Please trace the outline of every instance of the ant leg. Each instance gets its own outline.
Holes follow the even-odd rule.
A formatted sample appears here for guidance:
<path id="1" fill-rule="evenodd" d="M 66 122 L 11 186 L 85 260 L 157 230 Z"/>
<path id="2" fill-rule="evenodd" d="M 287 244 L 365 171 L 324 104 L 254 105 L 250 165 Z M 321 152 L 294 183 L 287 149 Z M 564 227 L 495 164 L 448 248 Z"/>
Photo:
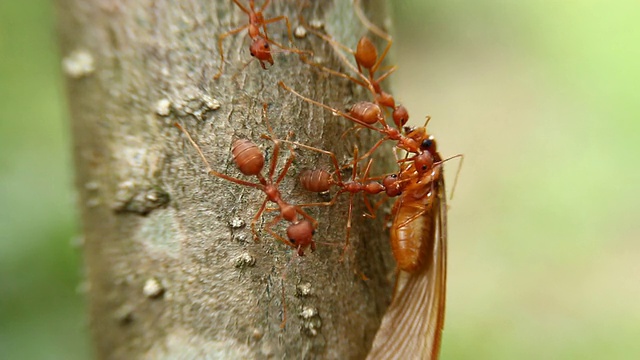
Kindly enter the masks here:
<path id="1" fill-rule="evenodd" d="M 263 105 L 263 111 L 262 115 L 264 122 L 265 120 L 265 125 L 270 136 L 268 139 L 273 141 L 272 138 L 275 138 L 275 134 L 272 128 L 271 127 L 268 116 L 268 107 L 269 107 L 268 103 L 264 102 Z"/>
<path id="2" fill-rule="evenodd" d="M 387 135 L 383 130 L 366 123 L 351 116 L 341 111 L 319 102 L 309 98 L 295 91 L 286 85 L 285 85 L 283 81 L 279 81 L 278 84 L 279 86 L 305 101 L 314 105 L 319 106 L 333 113 L 343 117 L 346 119 L 351 121 L 364 127 L 369 129 Z"/>
<path id="3" fill-rule="evenodd" d="M 266 205 L 268 201 L 268 198 L 265 198 L 260 208 L 252 220 L 251 225 L 251 229 L 254 236 L 254 241 L 258 242 L 259 241 L 259 237 L 255 228 L 255 224 L 256 224 L 258 220 L 265 210 Z"/>
<path id="4" fill-rule="evenodd" d="M 294 53 L 300 55 L 300 57 L 304 57 L 303 53 L 304 54 L 309 55 L 313 55 L 313 52 L 306 50 L 302 50 L 295 48 L 285 46 L 282 44 L 274 40 L 267 38 L 265 38 L 266 41 L 271 44 L 276 46 L 281 49 L 282 52 L 289 52 Z M 272 55 L 280 51 L 271 51 Z"/>
<path id="5" fill-rule="evenodd" d="M 223 174 L 213 170 L 209 163 L 206 159 L 202 151 L 185 128 L 183 128 L 178 122 L 173 124 L 184 133 L 191 144 L 196 150 L 207 168 L 206 170 L 209 175 L 215 176 L 237 184 L 251 187 L 256 188 L 261 190 L 264 188 L 257 184 L 253 183 Z"/>
<path id="6" fill-rule="evenodd" d="M 327 202 L 313 203 L 307 203 L 296 205 L 301 208 L 308 207 L 320 207 L 331 206 L 335 204 L 339 195 L 343 193 L 344 192 L 339 192 L 334 195 L 331 200 Z"/>
<path id="7" fill-rule="evenodd" d="M 245 25 L 243 26 L 235 29 L 223 34 L 218 37 L 218 48 L 220 56 L 220 61 L 221 61 L 218 72 L 213 76 L 214 80 L 216 80 L 222 75 L 224 63 L 223 40 L 227 37 L 231 35 L 233 35 L 245 30 L 245 29 L 249 28 L 250 25 Z"/>
<path id="8" fill-rule="evenodd" d="M 431 204 L 428 204 L 430 205 L 426 208 L 423 208 L 414 215 L 407 219 L 397 226 L 398 228 L 403 227 L 407 225 L 413 221 L 419 218 L 423 215 L 428 211 L 430 210 Z"/>
<path id="9" fill-rule="evenodd" d="M 379 77 L 373 82 L 378 83 L 379 83 L 383 81 L 390 75 L 398 69 L 397 65 L 392 66 L 389 70 Z"/>
<path id="10" fill-rule="evenodd" d="M 340 43 L 328 36 L 318 32 L 311 28 L 307 28 L 308 31 L 319 37 L 329 43 L 335 49 L 335 54 L 339 57 L 343 64 L 359 77 L 362 79 L 365 85 L 351 77 L 345 74 L 340 75 L 341 73 L 327 68 L 328 73 L 350 79 L 360 85 L 369 89 L 372 94 L 376 94 L 374 87 L 370 80 L 362 71 L 358 63 L 357 67 L 352 64 L 343 53 L 343 50 L 351 54 L 355 57 L 355 51 Z M 325 67 L 319 66 L 321 69 Z"/>
<path id="11" fill-rule="evenodd" d="M 365 193 L 363 193 L 363 201 L 368 212 L 363 214 L 366 217 L 371 219 L 375 219 L 376 217 L 375 211 L 371 205 L 371 203 Z"/>
<path id="12" fill-rule="evenodd" d="M 284 284 L 286 280 L 286 276 L 287 272 L 288 269 L 296 258 L 296 254 L 294 253 L 284 269 L 282 273 L 281 280 L 281 288 L 283 312 L 283 319 L 280 325 L 280 328 L 283 329 L 285 328 L 287 320 L 286 304 L 285 295 Z"/>
<path id="13" fill-rule="evenodd" d="M 373 207 L 372 209 L 373 209 L 371 218 L 375 218 L 376 216 L 374 215 L 378 212 L 376 211 L 390 198 L 387 196 L 385 196 L 377 202 L 376 203 Z"/>
<path id="14" fill-rule="evenodd" d="M 340 167 L 337 160 L 336 156 L 333 152 L 314 147 L 300 143 L 292 141 L 286 140 L 282 140 L 283 142 L 291 144 L 308 150 L 318 152 L 329 156 L 335 168 L 336 174 L 338 178 L 338 184 L 342 184 L 342 178 L 340 172 Z"/>
<path id="15" fill-rule="evenodd" d="M 349 247 L 350 243 L 350 233 L 352 225 L 353 202 L 353 198 L 354 194 L 350 193 L 348 212 L 347 218 L 348 217 L 346 228 L 346 235 L 345 244 L 343 248 L 343 253 L 340 260 L 342 261 L 344 258 L 346 252 Z"/>
<path id="16" fill-rule="evenodd" d="M 233 0 L 233 1 L 242 11 L 248 15 L 249 15 L 255 12 L 253 8 L 254 4 L 254 0 L 250 0 L 250 6 L 251 10 L 247 9 L 243 4 L 238 1 L 240 0 Z"/>
<path id="17" fill-rule="evenodd" d="M 371 71 L 372 73 L 378 70 L 382 62 L 387 55 L 393 42 L 389 37 L 387 45 L 380 56 L 377 61 L 371 69 Z"/>
<path id="18" fill-rule="evenodd" d="M 275 183 L 277 187 L 282 181 L 286 175 L 296 156 L 294 150 L 290 145 L 289 148 L 290 154 L 289 156 Z"/>
<path id="19" fill-rule="evenodd" d="M 263 4 L 258 12 L 263 12 L 269 4 L 271 0 L 265 0 Z M 255 0 L 250 1 L 253 3 L 254 1 Z"/>
<path id="20" fill-rule="evenodd" d="M 354 0 L 354 9 L 358 17 L 365 27 L 370 31 L 386 41 L 387 41 L 387 45 L 381 55 L 376 62 L 372 68 L 372 72 L 376 71 L 383 60 L 386 56 L 393 42 L 392 38 L 385 32 L 377 26 L 370 21 L 364 13 L 360 4 L 360 0 Z"/>
<path id="21" fill-rule="evenodd" d="M 360 161 L 366 158 L 370 157 L 377 148 L 382 145 L 383 142 L 388 140 L 390 139 L 386 137 L 377 141 L 375 145 L 361 157 L 357 160 Z"/>
<path id="22" fill-rule="evenodd" d="M 282 15 L 276 17 L 264 20 L 263 25 L 265 34 L 266 36 L 266 25 L 269 24 L 284 20 L 286 24 L 288 33 L 289 41 L 292 45 L 293 44 L 293 40 L 292 29 L 288 17 L 284 15 Z"/>
<path id="23" fill-rule="evenodd" d="M 280 149 L 280 141 L 278 140 L 273 140 L 274 145 L 272 157 L 269 169 L 268 176 L 269 181 L 272 181 L 276 166 L 279 155 Z"/>
<path id="24" fill-rule="evenodd" d="M 282 215 L 278 215 L 273 219 L 265 226 L 264 231 L 268 233 L 276 239 L 280 241 L 286 245 L 295 249 L 297 249 L 296 245 L 290 241 L 286 239 L 272 230 L 272 227 L 281 220 L 282 220 Z"/>
<path id="25" fill-rule="evenodd" d="M 296 208 L 297 213 L 299 214 L 312 223 L 314 229 L 316 229 L 318 226 L 318 221 L 314 218 L 312 217 L 308 214 L 298 205 Z"/>
<path id="26" fill-rule="evenodd" d="M 275 138 L 274 132 L 269 123 L 267 109 L 268 111 L 268 104 L 263 102 L 263 119 L 265 120 L 265 124 L 270 135 L 271 136 L 263 135 L 260 137 L 270 140 L 274 143 L 274 148 L 269 170 L 268 177 L 269 181 L 273 181 L 273 176 L 275 172 L 275 169 L 279 155 L 280 149 L 280 144 L 282 140 Z M 295 157 L 295 154 L 291 148 L 290 149 L 291 153 L 288 159 L 275 184 L 276 186 L 282 181 Z"/>
<path id="27" fill-rule="evenodd" d="M 352 76 L 329 68 L 317 63 L 313 62 L 309 60 L 305 57 L 301 57 L 301 61 L 311 66 L 317 67 L 322 71 L 326 72 L 332 75 L 344 78 L 357 84 L 363 87 L 368 87 L 370 84 L 352 77 Z"/>
<path id="28" fill-rule="evenodd" d="M 463 165 L 464 158 L 464 154 L 458 154 L 445 159 L 440 162 L 441 163 L 451 160 L 455 158 L 460 158 L 458 169 L 457 169 L 452 188 L 450 198 L 450 200 L 453 199 L 454 192 L 456 188 L 458 179 L 461 169 Z"/>

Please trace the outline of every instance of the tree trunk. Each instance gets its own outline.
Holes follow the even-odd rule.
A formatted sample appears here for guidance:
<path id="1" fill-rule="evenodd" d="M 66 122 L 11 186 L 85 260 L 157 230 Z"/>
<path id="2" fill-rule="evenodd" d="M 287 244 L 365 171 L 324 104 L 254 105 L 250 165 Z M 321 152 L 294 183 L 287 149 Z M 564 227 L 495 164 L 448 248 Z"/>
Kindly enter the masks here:
<path id="1" fill-rule="evenodd" d="M 171 358 L 295 358 L 352 359 L 365 358 L 390 297 L 392 261 L 381 215 L 375 220 L 363 220 L 360 196 L 356 196 L 351 240 L 353 250 L 341 261 L 347 219 L 348 197 L 344 194 L 335 206 L 307 208 L 320 224 L 314 237 L 319 249 L 303 257 L 262 230 L 259 242 L 254 242 L 249 224 L 265 198 L 263 192 L 206 174 L 203 162 L 173 123 L 182 124 L 200 145 L 214 170 L 254 183 L 255 178 L 244 176 L 236 170 L 230 151 L 233 140 L 244 137 L 255 142 L 272 158 L 273 143 L 259 136 L 268 133 L 262 114 L 263 103 L 267 103 L 269 120 L 276 136 L 282 139 L 292 130 L 296 141 L 335 152 L 340 162 L 348 163 L 355 144 L 365 151 L 380 137 L 368 131 L 351 132 L 338 142 L 339 137 L 352 124 L 318 107 L 305 103 L 277 86 L 279 80 L 312 98 L 341 109 L 369 95 L 351 82 L 319 71 L 301 62 L 295 53 L 282 52 L 275 55 L 275 65 L 264 72 L 256 61 L 241 69 L 250 59 L 246 31 L 228 37 L 223 43 L 227 62 L 222 78 L 214 80 L 220 61 L 216 43 L 219 34 L 247 23 L 248 17 L 230 1 L 192 0 L 178 2 L 152 1 L 58 0 L 58 15 L 73 130 L 77 185 L 85 237 L 84 249 L 91 329 L 98 359 Z M 354 14 L 350 0 L 318 1 L 303 9 L 302 14 L 341 42 L 353 47 L 365 30 Z M 293 204 L 323 201 L 318 195 L 307 193 L 297 184 L 297 175 L 305 168 L 333 169 L 327 156 L 297 148 L 295 161 L 281 187 L 283 198 Z M 293 42 L 297 48 L 312 50 L 316 60 L 333 69 L 343 69 L 329 45 L 310 34 Z M 294 28 L 299 24 L 300 1 L 275 1 L 265 9 L 265 17 L 287 14 Z M 270 38 L 288 45 L 284 21 L 268 25 Z M 374 172 L 384 174 L 393 158 L 375 160 Z M 367 3 L 367 12 L 385 14 L 380 8 L 382 0 Z M 258 224 L 259 232 L 275 214 L 267 212 Z M 282 148 L 278 171 L 289 154 L 287 147 Z M 286 328 L 280 329 L 284 308 L 287 313 Z M 273 228 L 283 236 L 286 223 Z"/>

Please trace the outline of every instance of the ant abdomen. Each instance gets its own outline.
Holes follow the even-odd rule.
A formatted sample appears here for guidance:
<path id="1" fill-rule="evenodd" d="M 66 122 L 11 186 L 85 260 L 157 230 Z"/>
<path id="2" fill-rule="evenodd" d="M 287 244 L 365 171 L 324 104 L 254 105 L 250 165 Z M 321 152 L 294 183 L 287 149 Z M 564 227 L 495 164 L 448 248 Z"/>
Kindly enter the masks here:
<path id="1" fill-rule="evenodd" d="M 364 36 L 358 42 L 355 54 L 356 62 L 363 67 L 367 69 L 371 69 L 376 63 L 378 57 L 377 50 L 372 41 L 368 37 Z"/>
<path id="2" fill-rule="evenodd" d="M 349 114 L 353 117 L 367 124 L 371 125 L 377 123 L 383 119 L 381 107 L 376 104 L 371 102 L 363 101 L 354 104 L 349 111 Z"/>
<path id="3" fill-rule="evenodd" d="M 395 108 L 394 109 L 392 115 L 394 122 L 398 128 L 402 128 L 408 121 L 409 117 L 408 111 L 404 106 L 400 105 Z"/>
<path id="4" fill-rule="evenodd" d="M 232 153 L 234 161 L 240 172 L 245 175 L 252 176 L 258 175 L 263 169 L 265 160 L 262 152 L 259 147 L 252 142 L 246 139 L 237 139 L 232 146 Z"/>
<path id="5" fill-rule="evenodd" d="M 312 170 L 305 170 L 301 173 L 300 178 L 300 182 L 304 189 L 313 192 L 325 192 L 329 190 L 332 183 L 331 180 L 331 174 L 325 170 L 317 169 Z"/>

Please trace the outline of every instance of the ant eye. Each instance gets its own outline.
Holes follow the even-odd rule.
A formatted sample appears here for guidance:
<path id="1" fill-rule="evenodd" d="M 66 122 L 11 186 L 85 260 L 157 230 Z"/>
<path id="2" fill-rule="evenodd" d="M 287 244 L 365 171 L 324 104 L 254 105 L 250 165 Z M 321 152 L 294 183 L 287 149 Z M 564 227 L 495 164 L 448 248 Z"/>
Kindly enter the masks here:
<path id="1" fill-rule="evenodd" d="M 255 57 L 255 53 L 252 51 L 250 51 L 250 55 L 253 57 Z"/>
<path id="2" fill-rule="evenodd" d="M 397 178 L 397 174 L 392 174 L 391 177 L 393 178 Z"/>
<path id="3" fill-rule="evenodd" d="M 315 229 L 313 230 L 312 231 L 312 235 L 315 235 L 316 231 Z"/>
<path id="4" fill-rule="evenodd" d="M 433 143 L 433 140 L 431 139 L 426 139 L 422 141 L 421 148 L 423 149 L 427 149 L 431 147 Z"/>
<path id="5" fill-rule="evenodd" d="M 423 164 L 422 169 L 426 171 L 428 167 L 425 165 L 424 166 Z"/>
<path id="6" fill-rule="evenodd" d="M 267 49 L 269 48 L 269 44 L 268 43 L 264 43 L 264 48 Z"/>
<path id="7" fill-rule="evenodd" d="M 291 238 L 289 238 L 289 241 L 293 244 L 297 243 L 296 242 L 295 239 Z"/>

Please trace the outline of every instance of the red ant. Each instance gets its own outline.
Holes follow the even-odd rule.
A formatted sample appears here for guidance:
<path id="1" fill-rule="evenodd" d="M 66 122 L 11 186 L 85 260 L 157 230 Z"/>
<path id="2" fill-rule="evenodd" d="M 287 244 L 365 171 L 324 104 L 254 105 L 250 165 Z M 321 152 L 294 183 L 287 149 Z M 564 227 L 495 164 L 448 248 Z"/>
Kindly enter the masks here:
<path id="1" fill-rule="evenodd" d="M 369 178 L 369 174 L 373 160 L 374 159 L 370 159 L 365 168 L 361 181 L 357 181 L 358 165 L 358 147 L 354 148 L 351 179 L 346 181 L 342 180 L 341 169 L 334 153 L 332 152 L 295 142 L 289 143 L 309 150 L 318 152 L 329 156 L 335 169 L 333 173 L 320 169 L 304 170 L 300 175 L 299 179 L 302 186 L 305 190 L 318 193 L 323 193 L 329 191 L 334 186 L 339 188 L 330 201 L 319 203 L 304 204 L 305 207 L 310 206 L 331 206 L 335 204 L 339 195 L 345 193 L 350 193 L 345 247 L 344 245 L 345 250 L 349 247 L 350 239 L 351 222 L 353 210 L 353 198 L 355 194 L 362 193 L 365 205 L 368 212 L 364 215 L 374 219 L 376 210 L 380 204 L 372 207 L 370 202 L 366 195 L 375 195 L 387 191 L 387 187 L 380 183 Z M 387 176 L 384 182 L 388 185 L 390 189 L 394 189 L 395 179 L 391 176 Z M 397 196 L 397 194 L 392 190 L 387 195 Z"/>
<path id="2" fill-rule="evenodd" d="M 366 36 L 361 37 L 356 47 L 355 51 L 336 41 L 329 36 L 318 32 L 310 28 L 309 31 L 326 41 L 336 49 L 336 53 L 343 63 L 362 79 L 357 79 L 349 75 L 323 66 L 309 61 L 302 56 L 303 61 L 324 71 L 340 77 L 345 78 L 357 84 L 370 90 L 374 96 L 375 102 L 380 105 L 391 109 L 394 122 L 399 129 L 408 122 L 409 116 L 407 109 L 401 105 L 396 106 L 395 100 L 393 96 L 382 89 L 380 83 L 383 81 L 397 69 L 396 65 L 383 74 L 376 78 L 375 74 L 379 69 L 383 61 L 386 57 L 393 42 L 391 37 L 369 21 L 363 13 L 358 1 L 354 1 L 354 6 L 356 13 L 364 25 L 372 32 L 386 40 L 387 44 L 381 55 L 379 56 L 376 48 L 372 41 Z M 352 65 L 344 56 L 340 49 L 353 55 L 356 62 L 357 68 Z M 383 126 L 387 126 L 383 117 L 380 121 Z M 368 75 L 364 74 L 363 68 L 367 70 Z"/>
<path id="3" fill-rule="evenodd" d="M 274 64 L 270 44 L 275 45 L 284 50 L 296 53 L 304 53 L 304 51 L 284 47 L 283 45 L 269 38 L 266 25 L 284 20 L 286 24 L 288 33 L 289 41 L 293 42 L 291 26 L 288 17 L 283 15 L 267 19 L 264 18 L 263 12 L 269 4 L 271 0 L 265 0 L 262 6 L 257 11 L 255 7 L 255 0 L 249 0 L 249 6 L 248 8 L 237 0 L 232 0 L 241 10 L 249 16 L 249 23 L 220 35 L 217 43 L 221 61 L 218 72 L 214 75 L 214 79 L 218 79 L 222 75 L 224 63 L 223 40 L 227 37 L 238 33 L 248 28 L 248 34 L 251 39 L 250 50 L 251 55 L 259 61 L 262 68 L 266 70 L 265 61 L 272 65 Z"/>
<path id="4" fill-rule="evenodd" d="M 382 113 L 378 105 L 370 102 L 364 102 L 358 103 L 351 108 L 348 114 L 336 109 L 306 97 L 290 88 L 280 81 L 278 85 L 300 98 L 312 104 L 322 107 L 351 121 L 360 126 L 379 132 L 385 136 L 381 139 L 364 155 L 360 159 L 368 157 L 385 141 L 390 140 L 396 142 L 396 148 L 403 150 L 410 154 L 416 154 L 411 157 L 402 161 L 413 161 L 416 165 L 417 171 L 427 171 L 428 167 L 426 163 L 428 159 L 427 155 L 435 151 L 430 148 L 435 146 L 435 141 L 426 132 L 426 125 L 415 129 L 405 128 L 406 135 L 399 130 L 391 127 L 384 123 Z M 383 124 L 382 128 L 373 126 L 377 121 Z M 431 119 L 427 116 L 427 122 Z"/>
<path id="5" fill-rule="evenodd" d="M 312 238 L 318 223 L 299 206 L 293 205 L 284 201 L 278 188 L 285 176 L 295 157 L 293 150 L 290 146 L 290 154 L 281 172 L 275 181 L 273 180 L 280 149 L 280 140 L 264 136 L 274 142 L 274 149 L 267 177 L 262 176 L 265 161 L 263 152 L 252 142 L 246 139 L 235 140 L 232 146 L 233 160 L 237 167 L 244 175 L 257 177 L 259 183 L 254 183 L 226 175 L 213 170 L 200 148 L 186 129 L 177 123 L 173 124 L 184 133 L 189 141 L 196 150 L 206 166 L 208 174 L 227 180 L 240 185 L 252 187 L 264 192 L 266 197 L 251 223 L 251 227 L 255 240 L 259 239 L 255 227 L 256 223 L 265 210 L 267 203 L 272 202 L 276 204 L 279 211 L 278 215 L 265 226 L 265 231 L 285 244 L 297 250 L 298 256 L 304 256 L 304 251 L 309 246 L 313 252 L 316 247 Z M 286 229 L 288 239 L 283 238 L 271 229 L 276 223 L 283 219 L 291 224 Z M 263 111 L 266 116 L 266 103 Z M 272 133 L 272 129 L 268 126 L 269 132 Z M 299 220 L 299 215 L 304 218 Z"/>

